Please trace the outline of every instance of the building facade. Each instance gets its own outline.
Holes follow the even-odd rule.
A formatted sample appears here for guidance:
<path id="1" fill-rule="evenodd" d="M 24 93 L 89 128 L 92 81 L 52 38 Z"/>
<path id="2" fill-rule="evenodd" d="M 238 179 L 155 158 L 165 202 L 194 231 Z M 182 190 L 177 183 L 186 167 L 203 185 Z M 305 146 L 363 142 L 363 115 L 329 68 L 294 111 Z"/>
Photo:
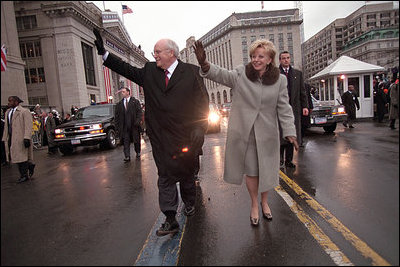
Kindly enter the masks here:
<path id="1" fill-rule="evenodd" d="M 94 44 L 95 37 L 92 31 L 94 27 L 99 29 L 103 37 L 106 50 L 134 66 L 141 67 L 148 61 L 145 57 L 143 52 L 133 44 L 124 26 L 121 22 L 116 12 L 108 11 L 103 12 L 92 3 L 88 3 L 84 1 L 15 1 L 14 6 L 21 58 L 25 63 L 23 75 L 26 84 L 28 100 L 31 105 L 39 104 L 59 111 L 63 114 L 68 113 L 72 105 L 80 107 L 86 106 L 94 102 L 113 102 L 119 101 L 118 90 L 122 85 L 131 87 L 135 97 L 142 97 L 139 87 L 103 66 L 101 56 L 97 55 L 97 50 Z"/>
<path id="2" fill-rule="evenodd" d="M 14 6 L 12 1 L 1 1 L 1 45 L 4 45 L 6 50 L 6 55 L 7 61 L 6 70 L 1 72 L 1 104 L 4 108 L 8 102 L 8 97 L 15 95 L 21 98 L 27 106 L 29 104 L 26 86 L 24 79 L 24 72 L 25 64 L 21 57 L 19 47 L 19 43 L 17 34 L 17 30 L 14 12 Z"/>
<path id="3" fill-rule="evenodd" d="M 399 38 L 398 34 L 399 20 L 399 12 L 398 1 L 387 1 L 380 3 L 376 1 L 366 1 L 366 4 L 345 18 L 341 18 L 337 19 L 302 44 L 303 58 L 303 73 L 306 80 L 315 75 L 337 59 L 342 55 L 346 55 L 365 62 L 381 66 L 388 70 L 399 65 Z"/>
<path id="4" fill-rule="evenodd" d="M 262 11 L 242 13 L 234 13 L 199 39 L 203 43 L 206 53 L 208 61 L 227 69 L 232 70 L 242 64 L 246 64 L 250 62 L 249 50 L 251 43 L 258 39 L 266 39 L 272 41 L 276 47 L 278 52 L 275 59 L 276 64 L 279 65 L 279 52 L 286 51 L 290 52 L 292 59 L 292 65 L 298 69 L 302 70 L 301 43 L 301 25 L 303 22 L 299 15 L 299 9 L 286 9 L 288 10 Z M 206 79 L 205 82 L 209 95 L 210 103 L 220 104 L 230 102 L 232 97 L 231 88 L 219 84 Z M 192 47 L 196 37 L 187 38 L 186 47 L 180 51 L 180 59 L 185 62 L 198 65 L 197 60 Z"/>

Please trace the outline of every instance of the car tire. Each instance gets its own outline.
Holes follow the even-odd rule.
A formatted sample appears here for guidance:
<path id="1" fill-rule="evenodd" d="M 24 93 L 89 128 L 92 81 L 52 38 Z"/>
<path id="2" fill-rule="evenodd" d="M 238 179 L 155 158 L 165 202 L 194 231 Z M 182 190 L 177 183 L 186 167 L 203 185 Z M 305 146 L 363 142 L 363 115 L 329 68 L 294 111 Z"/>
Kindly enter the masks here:
<path id="1" fill-rule="evenodd" d="M 337 126 L 337 125 L 336 121 L 335 123 L 329 126 L 323 126 L 324 131 L 328 133 L 333 133 L 335 130 Z"/>
<path id="2" fill-rule="evenodd" d="M 72 145 L 60 145 L 59 148 L 60 153 L 62 153 L 64 155 L 68 155 L 72 154 L 74 149 Z"/>
<path id="3" fill-rule="evenodd" d="M 101 143 L 101 147 L 104 148 L 108 148 L 113 149 L 117 147 L 116 133 L 115 132 L 113 129 L 111 129 L 107 131 L 107 136 L 105 140 Z"/>

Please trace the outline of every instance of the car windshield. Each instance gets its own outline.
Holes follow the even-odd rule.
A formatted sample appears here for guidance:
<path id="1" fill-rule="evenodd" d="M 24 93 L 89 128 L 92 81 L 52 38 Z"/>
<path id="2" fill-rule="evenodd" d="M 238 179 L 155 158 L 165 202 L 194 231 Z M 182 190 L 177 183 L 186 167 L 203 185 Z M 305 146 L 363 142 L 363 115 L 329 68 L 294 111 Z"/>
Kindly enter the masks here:
<path id="1" fill-rule="evenodd" d="M 75 119 L 79 120 L 80 119 L 84 119 L 92 117 L 107 117 L 112 116 L 112 106 L 110 105 L 107 105 L 103 106 L 91 106 L 79 109 L 76 115 L 75 114 Z"/>

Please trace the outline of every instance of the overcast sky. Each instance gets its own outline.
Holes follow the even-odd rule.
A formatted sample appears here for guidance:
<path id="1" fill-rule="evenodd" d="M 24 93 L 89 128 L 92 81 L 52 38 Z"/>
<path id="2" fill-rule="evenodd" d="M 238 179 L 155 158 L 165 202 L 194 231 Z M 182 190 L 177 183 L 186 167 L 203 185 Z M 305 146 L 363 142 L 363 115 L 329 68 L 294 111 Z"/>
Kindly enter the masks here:
<path id="1" fill-rule="evenodd" d="M 233 13 L 238 13 L 256 11 L 261 10 L 261 1 L 152 1 L 104 1 L 106 9 L 117 11 L 122 19 L 121 4 L 127 5 L 134 12 L 123 16 L 125 26 L 130 36 L 132 41 L 136 46 L 140 45 L 146 56 L 150 61 L 154 60 L 150 53 L 153 51 L 154 45 L 159 39 L 166 38 L 174 40 L 178 45 L 180 50 L 186 46 L 186 40 L 191 36 L 199 39 Z M 303 12 L 305 40 L 310 38 L 336 19 L 345 17 L 364 5 L 365 1 L 303 1 Z M 264 1 L 264 10 L 270 10 L 289 9 L 294 8 L 294 1 Z M 103 12 L 103 1 L 87 1 L 95 3 Z"/>

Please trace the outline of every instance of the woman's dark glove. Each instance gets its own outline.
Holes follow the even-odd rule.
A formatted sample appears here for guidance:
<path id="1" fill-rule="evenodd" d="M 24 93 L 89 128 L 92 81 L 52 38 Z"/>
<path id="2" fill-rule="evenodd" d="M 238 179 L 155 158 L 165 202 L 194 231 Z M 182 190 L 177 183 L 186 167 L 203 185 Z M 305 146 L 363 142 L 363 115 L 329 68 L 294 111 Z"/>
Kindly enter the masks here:
<path id="1" fill-rule="evenodd" d="M 95 28 L 93 28 L 93 32 L 96 37 L 96 38 L 95 42 L 94 42 L 97 48 L 98 54 L 99 55 L 104 55 L 106 51 L 105 50 L 102 37 L 101 36 L 99 31 Z"/>
<path id="2" fill-rule="evenodd" d="M 201 128 L 195 128 L 191 133 L 191 137 L 192 151 L 195 152 L 200 151 L 204 142 L 204 130 Z"/>
<path id="3" fill-rule="evenodd" d="M 24 139 L 24 144 L 25 148 L 28 148 L 30 145 L 30 140 L 28 139 Z"/>

